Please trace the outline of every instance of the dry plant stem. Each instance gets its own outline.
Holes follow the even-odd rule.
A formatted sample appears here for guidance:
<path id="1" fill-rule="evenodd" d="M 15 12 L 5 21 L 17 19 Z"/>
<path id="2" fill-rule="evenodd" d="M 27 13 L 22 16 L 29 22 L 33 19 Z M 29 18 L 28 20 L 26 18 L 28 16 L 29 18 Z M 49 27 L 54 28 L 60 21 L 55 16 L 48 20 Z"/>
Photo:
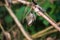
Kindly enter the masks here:
<path id="1" fill-rule="evenodd" d="M 53 28 L 53 26 L 51 26 L 47 28 L 41 31 L 40 31 L 37 33 L 33 35 L 32 34 L 32 38 L 39 38 L 37 36 L 41 37 L 39 35 L 46 33 L 47 31 Z M 60 21 L 59 23 L 56 24 L 59 25 L 60 25 Z"/>
<path id="2" fill-rule="evenodd" d="M 45 14 L 41 12 L 36 6 L 37 5 L 32 5 L 34 4 L 31 5 L 34 10 L 37 14 L 37 15 L 41 16 L 47 20 L 52 26 L 53 24 L 53 28 L 54 27 L 59 31 L 60 31 L 60 27 L 54 22 L 45 15 L 43 15 Z M 30 5 L 31 3 L 27 1 L 18 0 L 19 2 L 27 5 Z"/>
<path id="3" fill-rule="evenodd" d="M 35 38 L 37 38 L 41 37 L 45 35 L 48 35 L 55 32 L 57 32 L 59 31 L 55 29 L 53 30 L 52 30 L 43 34 L 40 35 Z"/>
<path id="4" fill-rule="evenodd" d="M 0 27 L 3 33 L 4 31 L 5 33 L 5 31 L 2 25 L 1 24 L 0 22 Z"/>
<path id="5" fill-rule="evenodd" d="M 54 20 L 46 13 L 44 13 L 46 16 L 54 22 L 56 23 L 55 20 Z"/>
<path id="6" fill-rule="evenodd" d="M 49 30 L 53 28 L 52 26 L 50 27 L 49 27 L 43 30 L 36 33 L 37 34 L 32 35 L 32 38 L 39 38 L 36 36 L 38 36 L 45 33 Z"/>
<path id="7" fill-rule="evenodd" d="M 12 26 L 8 31 L 9 32 L 11 32 L 16 26 L 16 24 Z"/>
<path id="8" fill-rule="evenodd" d="M 10 15 L 14 20 L 18 27 L 26 38 L 29 40 L 33 40 L 30 36 L 29 34 L 28 36 L 28 34 L 24 29 L 22 25 L 15 15 L 14 14 L 12 10 L 10 9 L 12 8 L 10 8 L 5 5 L 5 6 L 8 11 Z"/>

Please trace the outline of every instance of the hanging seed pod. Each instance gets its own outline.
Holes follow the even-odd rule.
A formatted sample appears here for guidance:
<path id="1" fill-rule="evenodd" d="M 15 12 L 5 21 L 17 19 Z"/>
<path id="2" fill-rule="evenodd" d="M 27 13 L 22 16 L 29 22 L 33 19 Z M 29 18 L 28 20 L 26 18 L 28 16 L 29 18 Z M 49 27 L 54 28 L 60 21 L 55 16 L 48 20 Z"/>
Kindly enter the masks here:
<path id="1" fill-rule="evenodd" d="M 30 26 L 32 23 L 33 22 L 37 19 L 36 18 L 35 14 L 31 13 L 29 13 L 26 18 L 28 26 Z"/>
<path id="2" fill-rule="evenodd" d="M 10 33 L 5 31 L 4 33 L 3 31 L 3 40 L 11 40 L 11 36 Z"/>

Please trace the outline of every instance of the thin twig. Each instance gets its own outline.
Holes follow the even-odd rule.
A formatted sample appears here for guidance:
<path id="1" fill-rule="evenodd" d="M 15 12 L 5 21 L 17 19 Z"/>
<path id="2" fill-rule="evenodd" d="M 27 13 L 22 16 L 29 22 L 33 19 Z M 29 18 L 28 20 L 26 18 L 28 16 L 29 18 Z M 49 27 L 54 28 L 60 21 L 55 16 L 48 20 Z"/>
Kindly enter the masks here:
<path id="1" fill-rule="evenodd" d="M 54 19 L 52 19 L 46 12 L 45 15 L 54 22 L 56 23 Z"/>
<path id="2" fill-rule="evenodd" d="M 41 37 L 39 35 L 46 33 L 47 31 L 53 28 L 53 26 L 51 26 L 43 30 L 36 33 L 37 34 L 32 35 L 32 38 L 39 38 L 37 36 Z M 59 23 L 56 24 L 59 25 L 60 25 L 60 21 Z"/>
<path id="3" fill-rule="evenodd" d="M 29 40 L 33 40 L 30 36 L 29 34 L 28 36 L 28 34 L 24 29 L 22 25 L 15 15 L 14 14 L 10 7 L 7 7 L 5 4 L 5 6 L 8 11 L 10 15 L 14 20 L 18 27 L 26 38 Z"/>
<path id="4" fill-rule="evenodd" d="M 33 38 L 39 38 L 36 36 L 39 36 L 44 33 L 53 28 L 52 26 L 50 27 L 49 27 L 43 30 L 36 33 L 37 34 L 32 35 Z"/>
<path id="5" fill-rule="evenodd" d="M 5 31 L 2 25 L 1 24 L 0 22 L 0 27 L 3 33 Z"/>
<path id="6" fill-rule="evenodd" d="M 36 37 L 38 38 L 43 36 L 46 35 L 56 32 L 57 32 L 59 31 L 55 29 L 53 30 L 52 30 L 43 34 L 42 34 Z"/>
<path id="7" fill-rule="evenodd" d="M 12 26 L 8 31 L 9 32 L 11 32 L 16 26 L 16 24 Z"/>

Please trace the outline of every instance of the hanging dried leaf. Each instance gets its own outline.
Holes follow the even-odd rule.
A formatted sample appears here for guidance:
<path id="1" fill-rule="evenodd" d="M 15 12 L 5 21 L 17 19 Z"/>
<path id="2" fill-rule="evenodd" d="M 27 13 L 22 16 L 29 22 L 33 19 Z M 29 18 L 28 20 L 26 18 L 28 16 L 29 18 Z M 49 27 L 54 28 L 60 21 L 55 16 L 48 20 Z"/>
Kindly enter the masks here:
<path id="1" fill-rule="evenodd" d="M 31 14 L 28 14 L 26 18 L 28 25 L 29 27 L 32 23 L 33 22 L 36 20 L 36 16 L 34 14 L 30 13 Z"/>

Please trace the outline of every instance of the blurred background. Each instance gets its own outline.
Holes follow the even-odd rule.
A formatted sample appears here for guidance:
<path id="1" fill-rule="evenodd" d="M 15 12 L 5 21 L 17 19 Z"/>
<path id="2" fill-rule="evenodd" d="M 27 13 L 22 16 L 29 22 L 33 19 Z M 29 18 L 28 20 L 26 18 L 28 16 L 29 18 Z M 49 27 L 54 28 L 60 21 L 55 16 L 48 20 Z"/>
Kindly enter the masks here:
<path id="1" fill-rule="evenodd" d="M 49 30 L 47 30 L 47 32 L 45 32 L 34 37 L 34 35 L 42 31 L 42 30 L 44 30 L 52 25 L 48 21 L 46 21 L 46 19 L 43 18 L 43 17 L 39 16 L 33 10 L 31 10 L 31 7 L 27 6 L 21 3 L 11 4 L 11 8 L 20 22 L 21 22 L 22 25 L 22 24 L 26 32 L 27 31 L 30 35 L 32 35 L 32 37 L 34 37 L 34 39 L 36 39 L 36 40 L 49 40 L 50 39 L 50 40 L 60 40 L 60 32 L 57 31 L 56 32 L 52 30 L 56 28 L 53 28 L 51 30 L 49 29 Z M 0 21 L 3 26 L 3 27 L 5 31 L 8 31 L 11 34 L 12 40 L 24 40 L 25 37 L 23 35 L 19 29 L 19 28 L 18 29 L 13 19 L 12 19 L 12 17 L 9 15 L 9 12 L 6 10 L 5 6 L 3 6 L 5 4 L 5 1 L 4 0 L 0 0 Z M 58 23 L 60 22 L 60 0 L 36 0 L 36 3 L 43 8 L 52 19 Z M 35 16 L 36 17 L 36 20 L 31 25 L 28 25 L 27 20 L 26 20 L 26 17 L 31 11 Z M 4 39 L 4 36 L 1 29 L 0 29 L 0 40 L 6 40 Z M 30 2 L 32 2 L 32 0 L 25 0 Z M 53 31 L 53 32 L 49 33 L 50 31 Z M 16 0 L 13 0 L 13 1 L 16 1 Z M 15 38 L 14 38 L 15 35 Z M 12 29 L 12 28 L 14 28 Z M 12 35 L 14 35 L 12 36 Z M 39 36 L 40 35 L 40 36 Z M 15 39 L 16 38 L 16 39 Z"/>

